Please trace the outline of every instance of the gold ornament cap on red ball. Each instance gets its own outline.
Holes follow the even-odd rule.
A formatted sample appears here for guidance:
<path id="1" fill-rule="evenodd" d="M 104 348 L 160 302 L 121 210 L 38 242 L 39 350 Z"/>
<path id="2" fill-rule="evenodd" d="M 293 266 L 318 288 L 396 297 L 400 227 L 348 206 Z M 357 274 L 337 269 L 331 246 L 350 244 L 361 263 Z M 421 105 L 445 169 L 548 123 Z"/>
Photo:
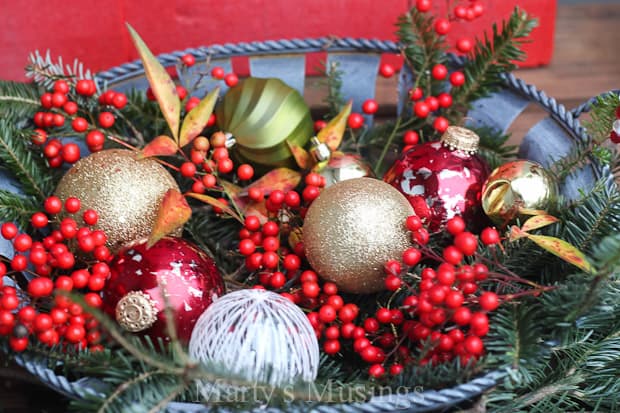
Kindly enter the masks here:
<path id="1" fill-rule="evenodd" d="M 306 257 L 314 270 L 323 278 L 337 284 L 341 291 L 351 293 L 371 293 L 385 289 L 385 280 L 384 266 L 387 261 L 401 258 L 403 252 L 411 246 L 410 234 L 406 227 L 406 218 L 414 214 L 412 206 L 400 192 L 390 185 L 379 180 L 370 178 L 356 178 L 338 182 L 323 190 L 307 211 L 303 228 L 303 239 Z"/>
<path id="2" fill-rule="evenodd" d="M 61 179 L 54 194 L 64 201 L 70 197 L 77 197 L 81 202 L 81 213 L 88 209 L 94 209 L 99 216 L 95 229 L 103 230 L 107 237 L 107 246 L 114 254 L 123 246 L 133 241 L 148 237 L 152 232 L 163 197 L 169 189 L 179 190 L 177 183 L 169 172 L 152 158 L 136 159 L 137 153 L 133 151 L 120 149 L 110 149 L 91 154 L 77 162 Z M 182 230 L 180 229 L 171 235 L 180 236 Z M 79 216 L 72 217 L 79 222 Z M 63 214 L 61 219 L 69 215 Z"/>
<path id="3" fill-rule="evenodd" d="M 120 299 L 116 306 L 115 318 L 119 325 L 128 332 L 139 332 L 147 329 L 153 325 L 157 320 L 157 314 L 158 312 L 156 304 L 149 295 L 141 291 L 130 291 L 127 295 Z"/>
<path id="4" fill-rule="evenodd" d="M 459 150 L 472 155 L 478 153 L 480 137 L 477 134 L 469 129 L 457 126 L 449 126 L 442 136 L 440 140 L 443 145 L 451 150 Z"/>

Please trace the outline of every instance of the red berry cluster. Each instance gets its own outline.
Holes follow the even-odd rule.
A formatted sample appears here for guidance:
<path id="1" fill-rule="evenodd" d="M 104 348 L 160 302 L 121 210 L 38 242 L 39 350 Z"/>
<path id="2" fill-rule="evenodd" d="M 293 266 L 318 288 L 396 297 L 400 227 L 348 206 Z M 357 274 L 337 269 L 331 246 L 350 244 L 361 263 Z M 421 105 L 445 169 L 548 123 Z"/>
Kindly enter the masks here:
<path id="1" fill-rule="evenodd" d="M 42 94 L 40 98 L 41 105 L 44 110 L 35 113 L 33 121 L 37 128 L 30 139 L 34 145 L 42 147 L 42 151 L 50 167 L 55 168 L 61 167 L 65 163 L 72 164 L 78 161 L 81 156 L 79 146 L 73 142 L 64 143 L 58 138 L 48 139 L 48 133 L 55 132 L 60 128 L 65 126 L 65 121 L 69 120 L 73 131 L 80 134 L 84 133 L 87 146 L 92 153 L 102 150 L 105 139 L 103 130 L 111 128 L 115 122 L 114 111 L 123 109 L 127 104 L 127 98 L 124 93 L 108 90 L 100 94 L 97 99 L 100 109 L 97 115 L 97 125 L 91 125 L 85 116 L 80 116 L 80 104 L 83 106 L 88 104 L 88 99 L 94 98 L 97 93 L 97 87 L 94 81 L 90 79 L 82 79 L 75 81 L 68 79 L 60 79 L 54 83 L 53 90 Z M 87 113 L 93 113 L 90 109 Z"/>
<path id="2" fill-rule="evenodd" d="M 385 268 L 386 276 L 385 281 L 386 289 L 393 291 L 404 291 L 405 295 L 400 295 L 398 305 L 379 308 L 374 316 L 364 320 L 365 338 L 370 338 L 372 345 L 354 343 L 354 348 L 372 348 L 359 354 L 365 361 L 375 363 L 370 367 L 369 375 L 378 377 L 385 373 L 385 363 L 391 363 L 390 372 L 401 371 L 402 365 L 412 362 L 422 364 L 447 362 L 458 356 L 462 366 L 484 354 L 484 345 L 481 338 L 488 334 L 489 324 L 487 313 L 496 309 L 501 301 L 495 292 L 481 290 L 479 283 L 489 277 L 487 265 L 478 262 L 466 263 L 464 257 L 474 257 L 478 248 L 478 238 L 470 232 L 465 231 L 465 222 L 460 216 L 449 220 L 446 229 L 453 237 L 453 243 L 444 248 L 440 257 L 425 247 L 428 241 L 428 237 L 418 216 L 410 216 L 406 224 L 418 246 L 407 249 L 402 256 L 403 267 L 399 261 L 393 260 L 386 263 Z M 499 243 L 499 233 L 493 228 L 485 228 L 480 237 L 483 244 L 490 245 Z M 420 269 L 418 274 L 412 272 L 426 258 L 430 258 L 441 262 L 437 268 L 426 266 Z M 386 353 L 390 356 L 374 358 L 368 355 L 377 354 L 382 355 Z M 417 357 L 410 353 L 410 349 L 416 349 Z"/>
<path id="3" fill-rule="evenodd" d="M 618 144 L 620 143 L 620 106 L 618 106 L 615 111 L 615 115 L 616 119 L 613 123 L 609 138 L 613 143 Z"/>
<path id="4" fill-rule="evenodd" d="M 306 186 L 301 194 L 293 190 L 286 192 L 279 190 L 272 190 L 266 198 L 263 190 L 250 186 L 247 197 L 256 202 L 264 201 L 270 219 L 262 224 L 260 219 L 256 216 L 250 215 L 245 218 L 244 227 L 239 233 L 239 252 L 246 257 L 245 265 L 247 269 L 257 273 L 258 281 L 263 287 L 277 290 L 282 288 L 290 280 L 296 279 L 304 257 L 303 245 L 295 236 L 295 231 L 291 229 L 289 217 L 298 216 L 303 217 L 309 205 L 318 197 L 320 190 L 325 184 L 325 178 L 315 173 L 311 173 L 306 176 L 305 181 Z"/>
<path id="5" fill-rule="evenodd" d="M 15 351 L 23 351 L 27 348 L 29 341 L 35 339 L 48 346 L 54 346 L 62 342 L 82 349 L 101 350 L 101 333 L 98 322 L 79 304 L 71 301 L 69 297 L 58 292 L 80 292 L 89 306 L 99 308 L 102 304 L 100 293 L 104 287 L 110 271 L 107 263 L 112 257 L 106 245 L 106 236 L 102 231 L 91 228 L 97 223 L 98 215 L 94 210 L 85 210 L 81 216 L 82 226 L 75 219 L 81 208 L 78 198 L 68 198 L 64 203 L 58 198 L 53 196 L 46 199 L 43 211 L 33 214 L 30 222 L 36 233 L 50 233 L 36 242 L 29 234 L 19 233 L 17 226 L 10 222 L 2 224 L 0 232 L 3 238 L 12 241 L 15 253 L 12 259 L 0 263 L 0 336 L 8 336 L 10 347 Z M 27 274 L 27 289 L 23 291 L 9 285 L 3 285 L 4 275 L 17 279 L 19 273 Z M 63 211 L 67 217 L 59 221 L 59 216 Z M 70 251 L 70 246 L 76 246 L 76 253 Z M 52 222 L 57 229 L 49 228 Z"/>
<path id="6" fill-rule="evenodd" d="M 254 168 L 248 164 L 240 164 L 235 171 L 235 166 L 233 160 L 229 157 L 229 152 L 226 146 L 227 138 L 223 132 L 219 131 L 213 134 L 209 140 L 203 136 L 196 137 L 192 142 L 192 147 L 189 154 L 181 165 L 179 171 L 183 177 L 193 180 L 192 188 L 192 192 L 202 194 L 209 190 L 217 189 L 219 176 L 236 172 L 236 176 L 239 181 L 250 181 L 254 176 Z M 228 204 L 228 201 L 224 198 L 217 199 L 224 204 Z"/>

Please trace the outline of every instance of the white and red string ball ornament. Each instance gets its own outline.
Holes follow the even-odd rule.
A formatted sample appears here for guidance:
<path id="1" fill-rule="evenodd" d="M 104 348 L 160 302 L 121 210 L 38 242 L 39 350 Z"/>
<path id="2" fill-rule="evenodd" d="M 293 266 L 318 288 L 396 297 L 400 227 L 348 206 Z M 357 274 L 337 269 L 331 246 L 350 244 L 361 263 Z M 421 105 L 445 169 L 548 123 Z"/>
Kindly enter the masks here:
<path id="1" fill-rule="evenodd" d="M 289 300 L 273 292 L 255 289 L 245 289 L 230 293 L 216 300 L 201 316 L 195 326 L 189 344 L 189 352 L 191 357 L 197 360 L 216 364 L 230 372 L 246 379 L 250 382 L 281 386 L 304 381 L 309 383 L 317 377 L 319 362 L 319 347 L 315 333 L 308 319 L 301 309 Z M 201 386 L 203 394 L 208 391 L 209 386 L 205 384 Z"/>

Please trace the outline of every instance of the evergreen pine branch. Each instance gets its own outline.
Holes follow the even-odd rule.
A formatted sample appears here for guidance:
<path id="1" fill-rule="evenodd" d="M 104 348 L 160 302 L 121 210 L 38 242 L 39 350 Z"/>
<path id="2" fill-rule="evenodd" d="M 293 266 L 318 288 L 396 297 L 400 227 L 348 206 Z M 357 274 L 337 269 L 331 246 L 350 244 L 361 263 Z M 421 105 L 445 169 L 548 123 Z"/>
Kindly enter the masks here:
<path id="1" fill-rule="evenodd" d="M 447 58 L 444 48 L 443 38 L 436 34 L 433 28 L 434 18 L 425 13 L 421 13 L 414 7 L 408 12 L 398 17 L 396 34 L 400 42 L 403 46 L 403 53 L 407 63 L 411 68 L 413 73 L 417 75 L 414 87 L 420 87 L 424 90 L 426 95 L 431 95 L 435 91 L 431 89 L 431 81 L 430 72 L 431 68 L 437 64 L 444 63 Z"/>
<path id="2" fill-rule="evenodd" d="M 327 120 L 336 117 L 346 103 L 341 91 L 342 85 L 342 79 L 343 71 L 339 69 L 339 65 L 338 62 L 332 62 L 328 67 L 326 63 L 324 63 L 322 69 L 323 73 L 326 78 L 326 84 L 327 94 L 323 102 L 327 105 L 328 111 L 325 116 Z"/>
<path id="3" fill-rule="evenodd" d="M 573 207 L 565 210 L 562 219 L 564 226 L 560 237 L 588 254 L 591 250 L 592 246 L 598 244 L 606 235 L 620 232 L 620 193 L 615 183 L 602 180 L 597 183 L 587 196 L 582 197 L 581 202 Z"/>
<path id="4" fill-rule="evenodd" d="M 83 63 L 75 59 L 72 65 L 63 63 L 62 57 L 58 57 L 57 61 L 53 61 L 49 49 L 43 56 L 38 50 L 30 54 L 29 59 L 29 63 L 26 69 L 26 76 L 32 78 L 36 84 L 40 85 L 45 89 L 51 89 L 55 81 L 59 79 L 70 79 L 74 80 L 81 79 L 93 79 L 93 75 L 89 70 L 85 68 Z"/>
<path id="5" fill-rule="evenodd" d="M 35 196 L 39 199 L 42 200 L 52 192 L 52 181 L 49 169 L 44 164 L 41 158 L 35 158 L 35 155 L 26 143 L 28 131 L 16 129 L 15 121 L 11 118 L 0 119 L 0 157 L 1 167 L 9 171 L 17 178 L 26 194 Z"/>
<path id="6" fill-rule="evenodd" d="M 616 118 L 615 112 L 620 105 L 620 94 L 612 92 L 597 97 L 597 98 L 593 104 L 590 113 L 590 119 L 583 122 L 588 134 L 593 138 L 595 142 L 604 142 L 609 136 L 612 129 L 612 125 Z"/>
<path id="7" fill-rule="evenodd" d="M 15 222 L 20 228 L 24 229 L 28 227 L 31 216 L 40 210 L 40 203 L 35 198 L 27 196 L 22 196 L 6 190 L 0 190 L 0 222 Z"/>
<path id="8" fill-rule="evenodd" d="M 536 25 L 536 20 L 530 19 L 525 11 L 516 7 L 509 19 L 503 22 L 500 30 L 495 23 L 493 26 L 491 39 L 485 32 L 484 40 L 477 40 L 475 47 L 464 67 L 465 84 L 452 90 L 454 102 L 451 113 L 454 116 L 468 107 L 471 102 L 486 96 L 495 91 L 499 90 L 502 84 L 501 75 L 516 69 L 515 61 L 524 61 L 525 53 L 519 48 Z"/>
<path id="9" fill-rule="evenodd" d="M 615 273 L 620 266 L 620 233 L 614 233 L 614 234 L 607 236 L 594 246 L 592 254 L 592 259 L 600 274 L 610 274 Z"/>
<path id="10" fill-rule="evenodd" d="M 39 101 L 40 89 L 34 84 L 9 81 L 0 81 L 0 118 L 14 117 L 16 119 L 30 118 L 40 108 L 40 99 Z"/>

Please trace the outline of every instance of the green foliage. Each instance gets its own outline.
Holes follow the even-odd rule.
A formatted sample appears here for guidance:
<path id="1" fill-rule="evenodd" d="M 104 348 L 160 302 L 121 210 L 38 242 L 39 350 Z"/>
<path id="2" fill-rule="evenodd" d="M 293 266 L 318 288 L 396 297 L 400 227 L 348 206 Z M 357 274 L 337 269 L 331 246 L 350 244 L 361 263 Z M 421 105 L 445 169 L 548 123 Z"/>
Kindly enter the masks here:
<path id="1" fill-rule="evenodd" d="M 331 119 L 337 116 L 346 102 L 341 92 L 342 84 L 342 78 L 343 72 L 339 68 L 338 62 L 333 62 L 328 65 L 324 61 L 320 70 L 325 77 L 324 85 L 327 91 L 327 95 L 325 96 L 324 101 L 328 109 L 327 113 L 325 115 L 325 119 Z"/>
<path id="2" fill-rule="evenodd" d="M 16 119 L 30 118 L 40 107 L 39 95 L 41 90 L 34 84 L 9 81 L 0 81 L 0 118 L 6 118 L 10 116 Z"/>
<path id="3" fill-rule="evenodd" d="M 612 124 L 616 118 L 615 113 L 616 109 L 620 106 L 620 94 L 613 92 L 611 92 L 597 97 L 591 108 L 589 120 L 583 122 L 589 135 L 593 138 L 595 142 L 601 143 L 608 139 L 612 128 Z"/>
<path id="4" fill-rule="evenodd" d="M 502 83 L 501 78 L 502 74 L 513 70 L 516 66 L 514 62 L 524 60 L 526 54 L 519 48 L 525 39 L 536 25 L 536 20 L 530 19 L 525 11 L 516 8 L 508 20 L 502 22 L 501 29 L 494 23 L 491 36 L 485 33 L 484 40 L 477 40 L 474 50 L 470 54 L 463 70 L 465 75 L 465 84 L 453 90 L 453 110 L 465 113 L 463 109 L 468 107 L 469 103 L 486 96 L 500 89 Z"/>
<path id="5" fill-rule="evenodd" d="M 34 152 L 27 142 L 32 131 L 30 130 L 20 130 L 16 124 L 16 120 L 11 117 L 9 118 L 0 119 L 0 166 L 9 171 L 16 177 L 25 193 L 36 197 L 41 200 L 51 193 L 53 186 L 53 180 L 54 174 L 50 174 L 41 157 Z"/>
<path id="6" fill-rule="evenodd" d="M 28 227 L 31 215 L 40 210 L 40 203 L 35 198 L 27 196 L 22 196 L 6 190 L 0 190 L 0 222 L 15 222 L 19 227 L 24 229 Z"/>
<path id="7" fill-rule="evenodd" d="M 399 16 L 397 23 L 397 35 L 400 41 L 403 45 L 403 50 L 406 61 L 410 66 L 413 73 L 417 74 L 416 82 L 414 87 L 420 87 L 425 91 L 425 95 L 430 95 L 437 91 L 431 88 L 431 81 L 430 70 L 437 64 L 446 62 L 447 57 L 443 48 L 443 37 L 437 35 L 433 28 L 434 18 L 428 14 L 419 12 L 414 6 L 409 12 Z"/>

